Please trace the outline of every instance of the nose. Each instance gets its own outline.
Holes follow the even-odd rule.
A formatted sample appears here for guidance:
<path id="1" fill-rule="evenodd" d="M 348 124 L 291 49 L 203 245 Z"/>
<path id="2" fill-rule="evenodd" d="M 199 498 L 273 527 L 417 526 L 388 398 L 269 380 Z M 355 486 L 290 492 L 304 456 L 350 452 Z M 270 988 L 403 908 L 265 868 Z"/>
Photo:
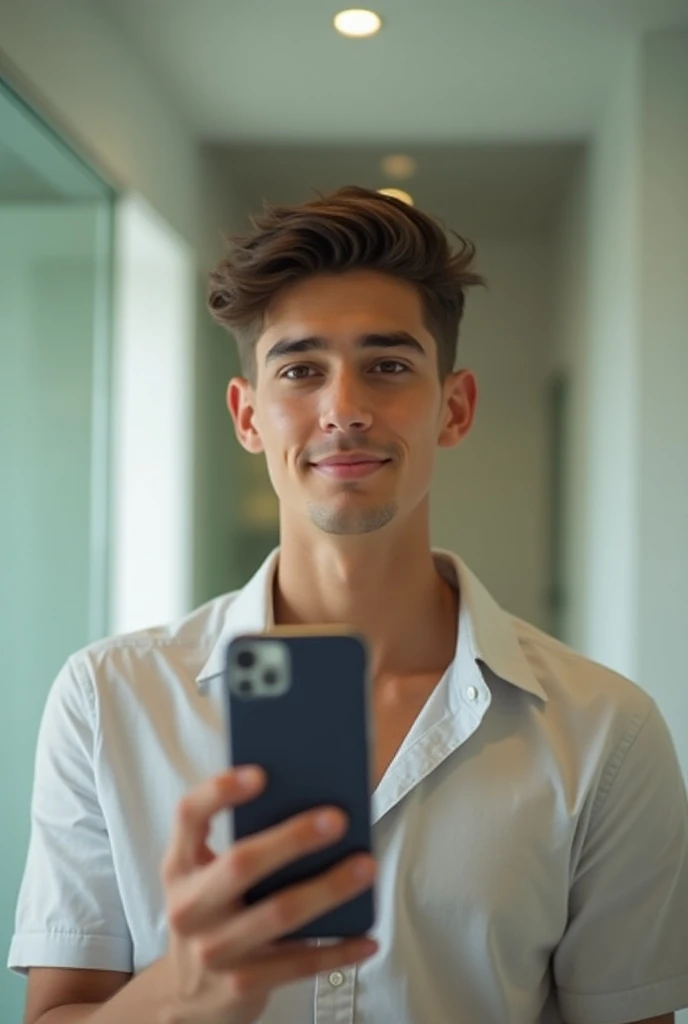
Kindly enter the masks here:
<path id="1" fill-rule="evenodd" d="M 360 431 L 368 430 L 372 422 L 372 415 L 365 398 L 365 390 L 354 374 L 344 371 L 333 376 L 327 388 L 323 389 L 322 395 L 323 403 L 321 408 L 320 425 L 323 431 L 329 433 Z"/>

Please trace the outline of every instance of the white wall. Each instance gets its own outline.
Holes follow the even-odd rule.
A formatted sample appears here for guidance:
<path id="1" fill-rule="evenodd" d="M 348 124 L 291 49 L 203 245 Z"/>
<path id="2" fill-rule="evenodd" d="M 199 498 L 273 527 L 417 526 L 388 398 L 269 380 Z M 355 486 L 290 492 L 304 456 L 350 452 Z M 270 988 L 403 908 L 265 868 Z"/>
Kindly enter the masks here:
<path id="1" fill-rule="evenodd" d="M 688 457 L 688 407 L 685 397 L 688 374 L 688 278 L 686 274 L 685 235 L 688 218 L 688 32 L 650 34 L 627 51 L 588 157 L 574 183 L 560 231 L 559 346 L 556 363 L 570 367 L 576 399 L 571 418 L 569 581 L 572 599 L 566 639 L 589 655 L 633 677 L 655 697 L 671 726 L 684 770 L 688 775 L 688 692 L 685 686 L 685 613 L 688 606 Z"/>
<path id="2" fill-rule="evenodd" d="M 116 219 L 115 276 L 115 307 L 112 414 L 115 426 L 113 441 L 112 575 L 110 630 L 117 634 L 176 619 L 192 606 L 192 559 L 194 350 L 196 267 L 190 248 L 139 197 L 127 197 L 118 204 Z"/>
<path id="3" fill-rule="evenodd" d="M 549 491 L 546 404 L 547 351 L 552 341 L 551 241 L 545 237 L 477 236 L 478 265 L 489 281 L 489 289 L 470 292 L 461 333 L 457 365 L 476 370 L 479 386 L 478 416 L 472 433 L 457 449 L 440 452 L 432 495 L 432 531 L 434 544 L 456 550 L 507 609 L 545 629 L 548 625 L 546 594 L 548 579 Z"/>
<path id="4" fill-rule="evenodd" d="M 629 47 L 603 117 L 594 150 L 588 202 L 590 257 L 587 264 L 589 305 L 587 433 L 586 455 L 589 469 L 586 510 L 586 584 L 589 598 L 586 603 L 585 626 L 589 655 L 632 677 L 637 675 L 635 612 L 637 597 L 637 394 L 638 298 L 636 264 L 638 253 L 638 159 L 637 53 L 634 47 Z"/>
<path id="5" fill-rule="evenodd" d="M 637 291 L 638 223 L 638 56 L 634 47 L 628 47 L 588 155 L 579 168 L 564 211 L 559 240 L 560 255 L 558 307 L 559 338 L 555 363 L 569 372 L 572 381 L 569 462 L 571 469 L 568 491 L 567 558 L 569 600 L 566 632 L 568 641 L 591 656 L 633 677 L 637 671 L 635 616 L 637 597 L 637 361 L 639 297 Z"/>
<path id="6" fill-rule="evenodd" d="M 688 261 L 686 243 L 688 228 L 688 31 L 657 34 L 648 38 L 642 54 L 641 219 L 638 280 L 643 302 L 640 313 L 641 344 L 638 367 L 640 420 L 637 438 L 641 479 L 639 494 L 639 576 L 637 629 L 640 639 L 638 659 L 639 679 L 654 693 L 672 725 L 685 772 L 688 777 L 688 688 L 686 684 L 686 615 L 688 611 L 688 305 Z"/>

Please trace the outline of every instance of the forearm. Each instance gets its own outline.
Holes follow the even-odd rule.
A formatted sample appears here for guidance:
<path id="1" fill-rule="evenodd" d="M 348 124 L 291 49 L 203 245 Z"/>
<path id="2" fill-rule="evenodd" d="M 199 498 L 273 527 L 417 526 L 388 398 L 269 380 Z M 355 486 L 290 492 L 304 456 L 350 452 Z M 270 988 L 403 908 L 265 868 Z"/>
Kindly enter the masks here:
<path id="1" fill-rule="evenodd" d="M 42 1015 L 36 1022 L 36 1024 L 77 1024 L 80 1022 L 94 1020 L 93 1015 L 96 1010 L 107 1004 L 76 1004 L 72 1005 L 66 1005 L 55 1008 Z"/>
<path id="2" fill-rule="evenodd" d="M 166 959 L 162 958 L 127 982 L 117 993 L 103 1003 L 71 1004 L 57 1007 L 45 1013 L 37 1020 L 36 1024 L 107 1024 L 161 1024 L 165 1024 L 170 1018 L 169 994 L 171 987 L 169 981 L 169 967 Z"/>

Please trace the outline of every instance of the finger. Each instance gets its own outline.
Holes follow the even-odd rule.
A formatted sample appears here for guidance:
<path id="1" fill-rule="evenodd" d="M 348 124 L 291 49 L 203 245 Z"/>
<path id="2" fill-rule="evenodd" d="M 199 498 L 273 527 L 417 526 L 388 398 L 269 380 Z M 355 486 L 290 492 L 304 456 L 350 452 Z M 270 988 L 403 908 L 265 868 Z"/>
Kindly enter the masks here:
<path id="1" fill-rule="evenodd" d="M 335 808 L 324 808 L 316 812 L 309 811 L 251 837 L 238 841 L 225 854 L 216 858 L 207 869 L 190 874 L 176 891 L 174 903 L 168 910 L 169 923 L 181 934 L 190 935 L 211 930 L 226 921 L 228 909 L 258 882 L 284 866 L 307 854 L 326 847 L 341 837 L 347 829 L 347 815 Z"/>
<path id="2" fill-rule="evenodd" d="M 230 968 L 238 962 L 278 939 L 294 931 L 370 888 L 374 880 L 376 867 L 375 862 L 369 854 L 354 856 L 311 880 L 293 886 L 238 913 L 227 923 L 204 936 L 200 941 L 200 956 L 207 967 L 218 970 Z"/>
<path id="3" fill-rule="evenodd" d="M 257 796 L 265 784 L 265 773 L 257 766 L 243 766 L 204 781 L 184 796 L 177 806 L 172 837 L 163 863 L 162 872 L 165 881 L 171 881 L 198 866 L 213 817 L 222 809 L 237 806 Z"/>
<path id="4" fill-rule="evenodd" d="M 320 947 L 309 946 L 305 943 L 285 943 L 282 948 L 272 950 L 240 965 L 232 971 L 232 987 L 237 997 L 243 998 L 305 978 L 364 961 L 378 952 L 378 943 L 369 938 L 360 938 Z"/>

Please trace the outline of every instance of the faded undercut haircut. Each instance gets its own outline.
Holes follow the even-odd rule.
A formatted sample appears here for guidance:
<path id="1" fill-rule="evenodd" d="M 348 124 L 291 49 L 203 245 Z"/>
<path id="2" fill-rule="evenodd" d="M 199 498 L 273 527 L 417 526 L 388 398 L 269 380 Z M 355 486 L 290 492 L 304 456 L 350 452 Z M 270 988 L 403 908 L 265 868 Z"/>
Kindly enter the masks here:
<path id="1" fill-rule="evenodd" d="M 436 340 L 439 377 L 443 381 L 455 365 L 459 326 L 464 312 L 466 288 L 486 283 L 474 269 L 475 247 L 471 242 L 452 232 L 459 246 L 452 248 L 442 226 L 431 217 L 393 197 L 356 186 L 348 186 L 293 207 L 265 204 L 263 215 L 251 219 L 252 234 L 228 238 L 228 251 L 209 277 L 208 305 L 214 319 L 236 337 L 243 374 L 254 384 L 256 377 L 255 345 L 262 332 L 265 315 L 278 293 L 288 286 L 320 274 L 336 274 L 354 270 L 374 270 L 416 285 L 422 300 L 426 327 Z"/>

